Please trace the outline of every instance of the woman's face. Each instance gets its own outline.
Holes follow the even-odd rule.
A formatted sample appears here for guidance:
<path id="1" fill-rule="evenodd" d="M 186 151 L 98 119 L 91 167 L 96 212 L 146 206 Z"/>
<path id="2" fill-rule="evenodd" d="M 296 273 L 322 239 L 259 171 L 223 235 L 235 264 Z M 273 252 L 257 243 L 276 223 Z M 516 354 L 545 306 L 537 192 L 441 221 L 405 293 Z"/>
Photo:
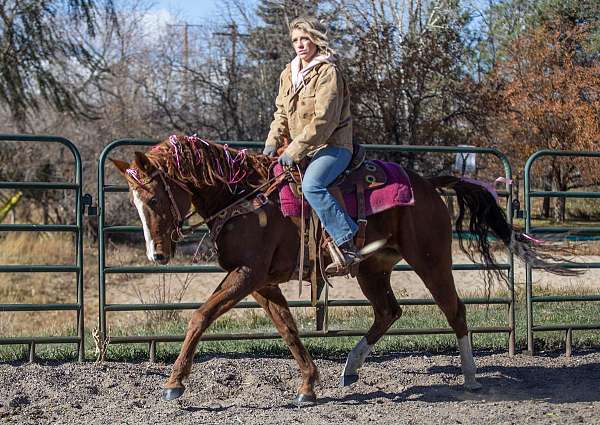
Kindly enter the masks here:
<path id="1" fill-rule="evenodd" d="M 315 43 L 313 43 L 306 32 L 300 29 L 294 29 L 291 34 L 292 42 L 294 48 L 296 53 L 301 59 L 305 63 L 310 62 L 317 53 L 317 47 Z"/>

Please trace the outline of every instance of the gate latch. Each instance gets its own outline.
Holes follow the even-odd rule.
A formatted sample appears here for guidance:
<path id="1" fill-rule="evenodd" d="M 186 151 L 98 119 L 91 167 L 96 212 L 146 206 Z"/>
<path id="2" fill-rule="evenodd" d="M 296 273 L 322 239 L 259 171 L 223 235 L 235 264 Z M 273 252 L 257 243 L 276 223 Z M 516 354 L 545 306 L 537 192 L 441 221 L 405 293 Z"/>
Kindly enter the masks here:
<path id="1" fill-rule="evenodd" d="M 97 207 L 93 202 L 93 198 L 91 194 L 87 193 L 83 195 L 82 200 L 82 205 L 83 211 L 86 215 L 91 216 L 96 216 L 97 214 Z"/>

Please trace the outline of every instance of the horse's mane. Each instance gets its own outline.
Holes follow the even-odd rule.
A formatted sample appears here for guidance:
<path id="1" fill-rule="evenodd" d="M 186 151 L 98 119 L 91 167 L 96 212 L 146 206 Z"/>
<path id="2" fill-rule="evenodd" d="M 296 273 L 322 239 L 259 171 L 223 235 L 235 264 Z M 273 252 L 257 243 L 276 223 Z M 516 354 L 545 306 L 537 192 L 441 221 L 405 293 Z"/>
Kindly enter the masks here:
<path id="1" fill-rule="evenodd" d="M 248 152 L 244 149 L 238 150 L 193 136 L 187 136 L 173 135 L 151 148 L 146 154 L 151 163 L 172 178 L 184 183 L 189 183 L 197 187 L 225 185 L 232 187 L 251 189 L 257 187 L 262 184 L 268 179 L 271 160 L 266 156 Z"/>

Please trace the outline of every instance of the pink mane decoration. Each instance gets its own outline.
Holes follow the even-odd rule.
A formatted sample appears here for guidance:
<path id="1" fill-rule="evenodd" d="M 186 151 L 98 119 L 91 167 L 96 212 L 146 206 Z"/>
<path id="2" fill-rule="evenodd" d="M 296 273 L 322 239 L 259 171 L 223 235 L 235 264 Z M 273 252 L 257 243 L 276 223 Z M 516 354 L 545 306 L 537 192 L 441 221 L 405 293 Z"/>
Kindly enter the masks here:
<path id="1" fill-rule="evenodd" d="M 141 186 L 143 187 L 144 185 L 139 176 L 138 170 L 137 170 L 133 168 L 129 168 L 126 170 L 126 174 L 128 175 L 133 179 Z"/>
<path id="2" fill-rule="evenodd" d="M 247 149 L 242 149 L 232 158 L 230 153 L 228 149 L 228 145 L 226 144 L 224 145 L 225 157 L 227 162 L 229 166 L 230 174 L 226 179 L 229 184 L 235 184 L 241 181 L 245 176 L 246 178 L 247 173 L 242 165 L 246 163 L 247 153 Z"/>
<path id="3" fill-rule="evenodd" d="M 213 174 L 226 184 L 231 193 L 235 193 L 240 189 L 235 185 L 245 181 L 249 174 L 249 168 L 247 149 L 236 150 L 234 155 L 227 144 L 225 144 L 217 149 L 205 149 L 211 146 L 209 142 L 199 137 L 195 134 L 191 136 L 173 135 L 168 137 L 167 141 L 152 148 L 150 151 L 158 154 L 170 154 L 172 158 L 174 168 L 185 178 L 193 178 L 193 169 L 195 165 L 206 164 L 208 163 L 213 170 Z M 220 151 L 220 154 L 215 154 Z"/>

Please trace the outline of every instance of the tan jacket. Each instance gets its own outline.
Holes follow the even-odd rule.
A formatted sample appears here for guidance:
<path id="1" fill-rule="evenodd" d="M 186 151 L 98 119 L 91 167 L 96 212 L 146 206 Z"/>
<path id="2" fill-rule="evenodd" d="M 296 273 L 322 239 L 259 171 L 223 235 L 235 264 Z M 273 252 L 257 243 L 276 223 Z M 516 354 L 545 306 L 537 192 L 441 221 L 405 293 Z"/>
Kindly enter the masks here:
<path id="1" fill-rule="evenodd" d="M 284 145 L 284 137 L 292 140 L 285 152 L 296 162 L 317 149 L 325 145 L 332 145 L 352 150 L 352 120 L 350 112 L 349 91 L 346 83 L 339 69 L 335 64 L 324 62 L 313 67 L 304 78 L 304 82 L 295 90 L 292 85 L 290 64 L 281 72 L 279 91 L 276 101 L 276 109 L 266 144 L 278 147 Z"/>

